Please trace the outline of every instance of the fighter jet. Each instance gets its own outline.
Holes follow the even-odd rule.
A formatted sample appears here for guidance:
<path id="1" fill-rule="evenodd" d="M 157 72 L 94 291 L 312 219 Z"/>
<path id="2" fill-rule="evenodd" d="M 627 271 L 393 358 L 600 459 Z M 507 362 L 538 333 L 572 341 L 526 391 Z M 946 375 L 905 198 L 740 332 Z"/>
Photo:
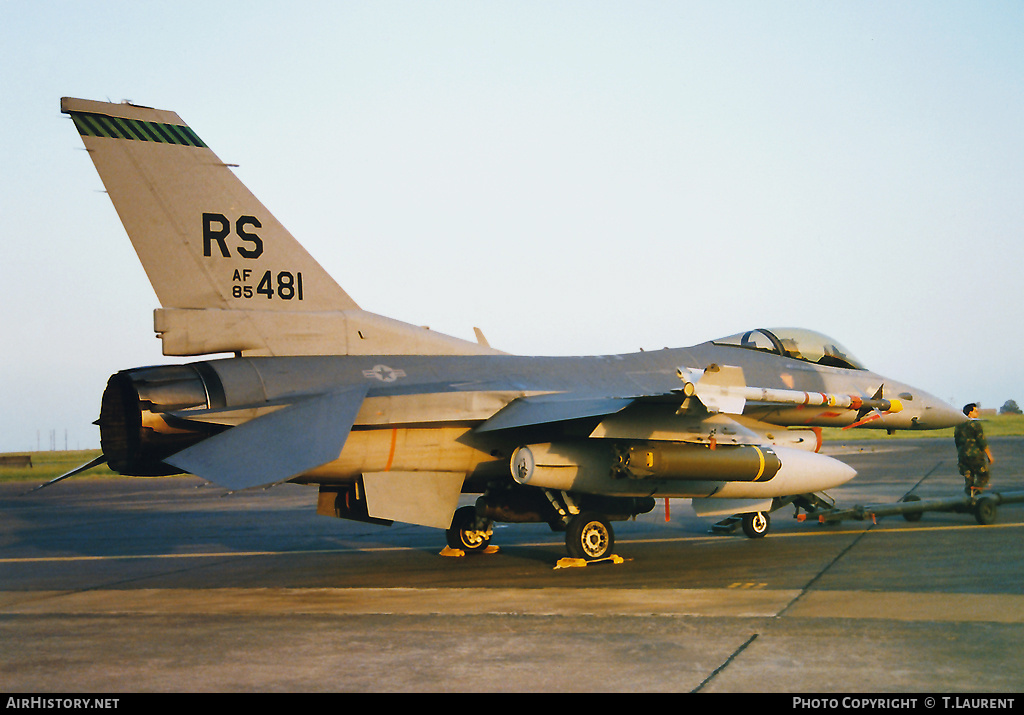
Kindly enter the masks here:
<path id="1" fill-rule="evenodd" d="M 165 356 L 222 356 L 176 365 L 128 369 L 110 376 L 100 406 L 101 461 L 123 475 L 153 476 L 190 473 L 233 491 L 290 482 L 318 486 L 318 514 L 383 524 L 397 521 L 445 529 L 449 547 L 473 553 L 489 546 L 495 522 L 545 522 L 565 535 L 568 554 L 585 561 L 607 558 L 615 545 L 611 523 L 647 513 L 660 498 L 690 498 L 698 515 L 742 515 L 748 536 L 764 535 L 773 508 L 845 483 L 856 473 L 842 462 L 818 453 L 822 425 L 890 430 L 941 428 L 964 420 L 961 412 L 916 388 L 869 371 L 840 343 L 810 330 L 758 329 L 686 348 L 592 357 L 527 357 L 502 353 L 482 339 L 467 341 L 365 311 L 318 264 L 195 133 L 174 112 L 64 97 L 60 105 L 78 131 L 160 301 L 153 319 Z M 473 504 L 457 508 L 463 495 L 479 495 Z"/>

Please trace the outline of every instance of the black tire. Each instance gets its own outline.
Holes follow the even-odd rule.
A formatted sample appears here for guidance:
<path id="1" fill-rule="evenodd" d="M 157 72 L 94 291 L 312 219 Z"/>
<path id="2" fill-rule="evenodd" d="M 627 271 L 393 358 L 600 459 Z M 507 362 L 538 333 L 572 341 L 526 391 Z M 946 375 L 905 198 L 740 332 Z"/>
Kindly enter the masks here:
<path id="1" fill-rule="evenodd" d="M 570 520 L 566 533 L 566 548 L 571 557 L 592 561 L 608 557 L 611 553 L 614 546 L 614 533 L 609 521 L 605 518 L 597 514 L 584 512 L 575 516 Z"/>
<path id="2" fill-rule="evenodd" d="M 483 551 L 490 543 L 490 533 L 486 531 L 481 531 L 474 528 L 477 516 L 475 506 L 465 506 L 458 509 L 454 514 L 451 527 L 446 532 L 447 543 L 450 548 L 464 551 L 468 553 Z"/>
<path id="3" fill-rule="evenodd" d="M 974 514 L 978 523 L 982 525 L 989 525 L 995 523 L 997 518 L 997 503 L 994 498 L 986 496 L 978 499 L 975 505 Z"/>
<path id="4" fill-rule="evenodd" d="M 921 520 L 923 515 L 923 511 L 917 511 L 913 512 L 903 512 L 902 517 L 909 522 L 917 522 Z M 910 502 L 916 502 L 921 500 L 919 496 L 912 494 L 908 494 L 900 500 L 905 503 Z"/>
<path id="5" fill-rule="evenodd" d="M 742 518 L 742 528 L 747 537 L 752 538 L 762 538 L 770 531 L 770 516 L 768 512 L 753 512 L 744 514 Z"/>

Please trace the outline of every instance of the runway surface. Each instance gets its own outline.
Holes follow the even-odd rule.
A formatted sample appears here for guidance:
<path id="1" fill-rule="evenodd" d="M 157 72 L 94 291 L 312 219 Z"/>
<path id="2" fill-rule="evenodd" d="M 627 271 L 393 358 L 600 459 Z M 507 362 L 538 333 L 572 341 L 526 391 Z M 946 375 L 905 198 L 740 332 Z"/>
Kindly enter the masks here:
<path id="1" fill-rule="evenodd" d="M 762 540 L 707 534 L 713 519 L 697 519 L 684 499 L 670 502 L 670 522 L 663 503 L 634 522 L 616 522 L 616 552 L 625 563 L 555 569 L 564 554 L 563 537 L 540 525 L 497 525 L 498 554 L 460 558 L 442 557 L 443 532 L 414 526 L 379 527 L 315 516 L 316 489 L 292 485 L 230 496 L 193 478 L 70 480 L 25 497 L 26 484 L 0 484 L 0 662 L 4 692 L 394 691 L 1012 693 L 1024 690 L 1024 504 L 1001 506 L 996 524 L 980 526 L 971 514 L 929 513 L 913 524 L 898 516 L 830 525 L 796 522 L 791 506 L 774 513 L 771 534 Z M 840 506 L 894 502 L 910 490 L 924 498 L 954 496 L 963 489 L 952 444 L 933 440 L 881 440 L 825 446 L 859 471 L 856 480 L 830 494 Z M 1024 438 L 993 438 L 995 491 L 1024 490 Z"/>

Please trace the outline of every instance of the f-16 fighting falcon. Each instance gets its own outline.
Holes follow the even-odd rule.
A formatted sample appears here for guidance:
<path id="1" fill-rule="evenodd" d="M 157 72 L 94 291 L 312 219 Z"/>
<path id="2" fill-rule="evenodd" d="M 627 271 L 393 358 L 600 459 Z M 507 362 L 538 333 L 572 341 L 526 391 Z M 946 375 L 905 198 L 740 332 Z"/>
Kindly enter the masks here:
<path id="1" fill-rule="evenodd" d="M 742 515 L 748 536 L 764 535 L 771 510 L 845 483 L 856 473 L 839 461 L 818 453 L 822 425 L 889 430 L 942 428 L 964 421 L 960 411 L 916 388 L 871 372 L 838 342 L 806 329 L 756 329 L 686 348 L 593 357 L 525 357 L 499 352 L 482 339 L 466 341 L 368 312 L 351 298 L 175 113 L 140 106 L 64 98 L 60 104 L 78 131 L 160 301 L 153 318 L 165 356 L 212 357 L 172 366 L 129 368 L 111 376 L 102 397 L 99 421 L 103 461 L 120 474 L 150 476 L 190 473 L 233 491 L 290 481 L 318 487 L 318 514 L 383 524 L 397 521 L 446 529 L 448 546 L 471 553 L 489 546 L 494 522 L 545 522 L 565 535 L 568 554 L 587 561 L 609 557 L 614 545 L 613 522 L 651 511 L 657 498 L 690 498 L 697 515 Z M 479 495 L 474 504 L 458 508 L 462 494 Z"/>

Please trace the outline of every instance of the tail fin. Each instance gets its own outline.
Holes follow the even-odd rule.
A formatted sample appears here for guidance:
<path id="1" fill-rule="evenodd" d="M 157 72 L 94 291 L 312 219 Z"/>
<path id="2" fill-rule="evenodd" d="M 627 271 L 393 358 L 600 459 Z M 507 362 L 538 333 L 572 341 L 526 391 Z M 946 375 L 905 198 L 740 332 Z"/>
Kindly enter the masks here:
<path id="1" fill-rule="evenodd" d="M 175 113 L 125 104 L 113 104 L 66 98 L 61 101 L 62 112 L 70 114 L 79 132 L 160 301 L 165 308 L 203 309 L 207 308 L 316 311 L 339 310 L 358 307 L 230 170 Z"/>
<path id="2" fill-rule="evenodd" d="M 221 352 L 260 354 L 445 353 L 483 352 L 481 346 L 411 326 L 364 312 L 188 126 L 173 112 L 132 105 L 62 98 L 61 111 L 71 116 L 164 309 L 156 311 L 155 324 L 168 355 L 193 355 Z"/>

